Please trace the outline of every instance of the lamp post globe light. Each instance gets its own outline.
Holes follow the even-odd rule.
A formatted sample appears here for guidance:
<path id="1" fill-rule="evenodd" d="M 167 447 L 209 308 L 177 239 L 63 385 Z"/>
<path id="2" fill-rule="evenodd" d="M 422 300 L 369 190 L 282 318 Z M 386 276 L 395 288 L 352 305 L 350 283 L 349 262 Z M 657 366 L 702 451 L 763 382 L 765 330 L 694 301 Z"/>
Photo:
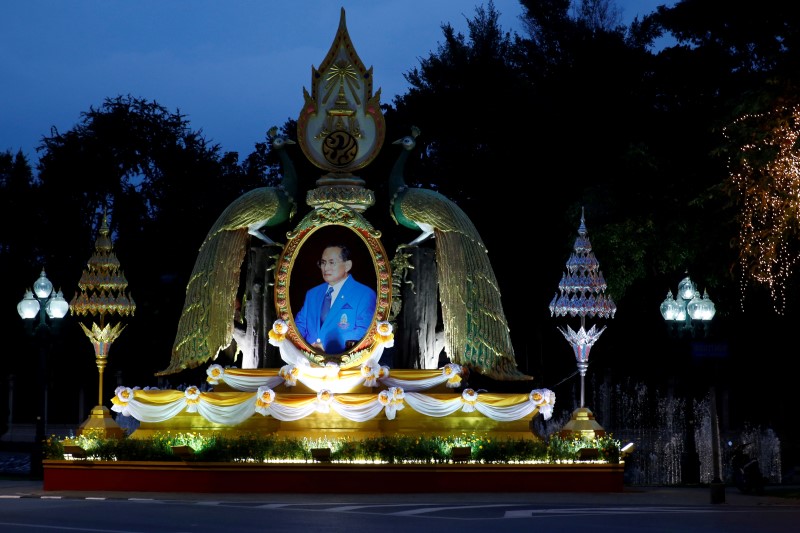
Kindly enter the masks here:
<path id="1" fill-rule="evenodd" d="M 25 323 L 26 331 L 35 341 L 38 349 L 37 372 L 38 393 L 36 417 L 35 434 L 31 457 L 31 474 L 34 478 L 42 476 L 43 443 L 46 432 L 47 410 L 47 364 L 48 354 L 51 344 L 51 335 L 56 333 L 61 320 L 68 313 L 69 305 L 60 290 L 54 291 L 53 284 L 47 277 L 43 267 L 39 278 L 34 283 L 31 289 L 26 290 L 23 298 L 17 306 L 18 313 Z"/>
<path id="2" fill-rule="evenodd" d="M 701 298 L 695 284 L 687 274 L 678 285 L 677 296 L 673 298 L 672 291 L 668 290 L 667 296 L 660 306 L 660 312 L 669 327 L 677 332 L 694 337 L 699 332 L 706 336 L 710 324 L 716 313 L 715 305 L 705 290 Z"/>

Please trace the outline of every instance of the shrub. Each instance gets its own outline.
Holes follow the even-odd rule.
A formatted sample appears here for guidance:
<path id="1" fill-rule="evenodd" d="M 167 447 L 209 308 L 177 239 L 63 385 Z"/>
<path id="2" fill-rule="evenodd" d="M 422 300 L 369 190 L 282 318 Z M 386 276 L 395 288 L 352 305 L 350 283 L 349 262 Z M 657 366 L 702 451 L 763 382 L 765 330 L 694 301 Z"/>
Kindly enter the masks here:
<path id="1" fill-rule="evenodd" d="M 591 439 L 551 437 L 547 440 L 499 438 L 470 434 L 456 436 L 388 435 L 360 439 L 340 438 L 301 439 L 271 435 L 249 434 L 238 436 L 229 436 L 223 433 L 204 435 L 193 433 L 174 433 L 167 432 L 140 439 L 127 437 L 118 439 L 86 435 L 70 438 L 51 437 L 44 442 L 44 450 L 46 459 L 64 459 L 64 444 L 78 445 L 86 451 L 86 456 L 95 460 L 161 461 L 246 462 L 313 461 L 311 450 L 315 448 L 327 448 L 331 450 L 331 460 L 340 462 L 425 463 L 450 463 L 452 447 L 468 447 L 471 452 L 469 461 L 486 464 L 504 464 L 524 462 L 558 463 L 576 461 L 582 448 L 597 448 L 598 461 L 619 463 L 620 442 L 609 436 Z M 187 458 L 176 456 L 172 446 L 189 446 L 195 453 Z"/>

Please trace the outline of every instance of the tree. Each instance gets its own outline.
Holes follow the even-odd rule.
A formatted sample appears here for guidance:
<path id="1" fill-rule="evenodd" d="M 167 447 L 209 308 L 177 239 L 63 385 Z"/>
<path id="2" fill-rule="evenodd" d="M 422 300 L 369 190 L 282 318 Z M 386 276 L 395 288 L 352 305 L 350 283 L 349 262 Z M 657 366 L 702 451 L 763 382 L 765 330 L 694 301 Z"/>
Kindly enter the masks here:
<path id="1" fill-rule="evenodd" d="M 17 279 L 18 272 L 11 272 L 12 258 L 29 256 L 33 260 L 31 246 L 31 226 L 27 224 L 20 224 L 20 220 L 27 222 L 26 209 L 35 206 L 35 199 L 32 193 L 33 175 L 31 166 L 23 153 L 19 151 L 15 155 L 10 152 L 0 153 L 0 268 L 4 275 L 4 279 Z"/>
<path id="2" fill-rule="evenodd" d="M 260 175 L 261 167 L 240 168 L 235 154 L 220 155 L 218 146 L 209 144 L 200 132 L 191 130 L 189 123 L 179 112 L 171 112 L 157 103 L 127 96 L 105 99 L 103 105 L 82 114 L 80 122 L 66 133 L 55 132 L 44 139 L 35 194 L 42 200 L 38 203 L 39 245 L 53 278 L 64 284 L 65 298 L 71 299 L 82 271 L 92 254 L 102 214 L 108 213 L 115 250 L 128 281 L 130 292 L 137 304 L 137 313 L 131 321 L 128 334 L 120 336 L 109 359 L 109 374 L 118 366 L 137 373 L 135 383 L 149 384 L 156 370 L 168 362 L 177 322 L 184 302 L 185 290 L 200 244 L 218 216 L 232 200 L 265 178 Z M 85 338 L 86 358 L 92 361 L 90 345 Z"/>
<path id="3" fill-rule="evenodd" d="M 418 159 L 409 163 L 409 176 L 422 186 L 436 189 L 457 202 L 474 221 L 488 247 L 507 306 L 512 335 L 519 360 L 540 350 L 539 328 L 556 331 L 546 311 L 575 238 L 582 207 L 586 207 L 589 228 L 600 257 L 608 261 L 606 272 L 610 292 L 619 303 L 635 285 L 678 258 L 659 248 L 665 234 L 660 221 L 670 219 L 668 210 L 657 218 L 653 208 L 661 191 L 654 177 L 666 174 L 671 155 L 659 151 L 656 145 L 665 135 L 659 129 L 666 112 L 653 103 L 657 88 L 648 82 L 654 65 L 647 38 L 656 35 L 651 24 L 640 24 L 635 38 L 616 21 L 612 4 L 585 2 L 570 11 L 570 2 L 524 2 L 529 40 L 502 32 L 493 5 L 477 8 L 466 38 L 443 25 L 444 43 L 406 76 L 412 88 L 396 100 L 396 115 L 387 115 L 387 122 L 420 126 Z M 536 296 L 513 298 L 523 281 Z M 541 315 L 528 308 L 531 301 L 541 301 Z M 636 227 L 637 239 L 624 234 Z"/>
<path id="4" fill-rule="evenodd" d="M 12 375 L 18 386 L 24 387 L 26 383 L 24 369 L 28 358 L 15 356 L 15 354 L 30 354 L 23 328 L 15 307 L 38 274 L 41 264 L 34 256 L 34 226 L 29 218 L 29 210 L 35 205 L 31 190 L 33 180 L 32 169 L 23 153 L 19 150 L 15 155 L 9 151 L 0 153 L 0 275 L 6 282 L 6 288 L 0 296 L 0 318 L 6 327 L 5 350 L 7 355 L 4 359 L 3 369 L 0 373 L 0 436 L 5 433 L 10 411 L 8 385 Z M 22 413 L 17 406 L 13 415 L 17 417 Z M 36 382 L 31 378 L 31 385 Z"/>
<path id="5" fill-rule="evenodd" d="M 787 290 L 794 268 L 800 259 L 800 248 L 797 244 L 800 233 L 800 160 L 797 155 L 800 121 L 800 104 L 789 108 L 781 108 L 762 115 L 747 115 L 734 122 L 726 133 L 739 148 L 739 154 L 731 158 L 728 185 L 740 209 L 737 218 L 739 226 L 739 264 L 744 284 L 750 280 L 762 285 L 770 292 L 776 314 L 785 314 L 787 303 Z"/>
<path id="6" fill-rule="evenodd" d="M 530 180 L 525 171 L 520 176 L 520 168 L 529 168 L 528 161 L 520 162 L 520 154 L 532 154 L 531 132 L 537 120 L 530 104 L 536 89 L 520 68 L 526 55 L 519 37 L 504 31 L 499 24 L 499 13 L 490 1 L 486 7 L 480 6 L 475 9 L 475 16 L 467 21 L 468 36 L 458 33 L 448 24 L 442 25 L 443 39 L 436 52 L 421 60 L 419 66 L 404 74 L 411 87 L 407 93 L 394 99 L 395 109 L 387 111 L 386 118 L 390 141 L 409 134 L 413 125 L 420 129 L 417 145 L 407 164 L 406 179 L 407 183 L 437 191 L 458 204 L 475 225 L 488 249 L 494 270 L 499 280 L 515 279 L 513 272 L 521 267 L 509 262 L 510 250 L 507 246 L 508 218 L 498 214 L 514 212 L 529 197 L 513 192 L 520 180 Z M 412 231 L 394 227 L 399 242 L 408 242 L 416 236 Z M 507 317 L 514 313 L 508 309 L 511 303 L 507 296 L 504 300 Z M 394 191 L 377 191 L 388 201 Z M 512 287 L 510 282 L 501 292 L 511 295 Z M 518 356 L 519 368 L 525 371 L 525 361 Z M 516 328 L 511 325 L 512 339 Z"/>
<path id="7" fill-rule="evenodd" d="M 677 84 L 664 84 L 689 114 L 708 116 L 705 129 L 711 136 L 705 158 L 723 172 L 715 190 L 729 201 L 726 229 L 734 251 L 730 270 L 741 286 L 739 306 L 732 297 L 729 306 L 745 309 L 743 297 L 749 295 L 749 309 L 758 312 L 759 289 L 767 291 L 766 304 L 782 315 L 798 290 L 789 285 L 789 274 L 795 255 L 791 243 L 798 238 L 798 226 L 792 220 L 792 206 L 784 195 L 791 194 L 794 125 L 798 82 L 796 68 L 799 57 L 800 15 L 794 7 L 770 0 L 760 4 L 757 16 L 750 5 L 684 0 L 672 8 L 660 7 L 652 19 L 677 39 L 679 45 L 664 51 L 659 70 L 663 80 L 675 75 Z"/>

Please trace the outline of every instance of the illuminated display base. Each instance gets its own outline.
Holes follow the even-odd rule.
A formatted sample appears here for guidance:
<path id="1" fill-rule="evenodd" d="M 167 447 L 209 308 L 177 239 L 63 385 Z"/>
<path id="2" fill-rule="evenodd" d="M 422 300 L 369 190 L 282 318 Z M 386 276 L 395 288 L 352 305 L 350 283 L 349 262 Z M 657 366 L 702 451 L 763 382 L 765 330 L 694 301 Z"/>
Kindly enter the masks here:
<path id="1" fill-rule="evenodd" d="M 417 465 L 340 464 L 336 463 L 258 464 L 139 462 L 72 461 L 45 460 L 44 465 L 44 491 L 104 491 L 182 493 L 323 493 L 336 486 L 336 493 L 469 493 L 492 492 L 623 492 L 624 463 L 614 464 L 589 463 L 554 465 L 489 465 L 467 464 Z"/>

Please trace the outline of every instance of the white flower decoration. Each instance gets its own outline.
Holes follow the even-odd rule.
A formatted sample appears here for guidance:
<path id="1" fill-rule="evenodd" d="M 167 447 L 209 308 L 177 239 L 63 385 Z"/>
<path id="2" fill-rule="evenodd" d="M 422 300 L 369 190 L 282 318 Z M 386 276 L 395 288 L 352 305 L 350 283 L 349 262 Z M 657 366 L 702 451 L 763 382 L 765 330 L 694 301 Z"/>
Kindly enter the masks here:
<path id="1" fill-rule="evenodd" d="M 133 399 L 134 394 L 134 390 L 128 387 L 121 386 L 116 388 L 115 393 L 116 397 L 122 402 L 126 403 Z"/>
<path id="2" fill-rule="evenodd" d="M 361 376 L 365 378 L 364 385 L 368 387 L 373 387 L 377 386 L 377 380 L 380 376 L 381 368 L 376 366 L 369 362 L 367 362 L 360 368 Z"/>
<path id="3" fill-rule="evenodd" d="M 224 369 L 221 365 L 217 364 L 211 364 L 207 370 L 207 382 L 213 385 L 217 385 L 224 374 Z"/>
<path id="4" fill-rule="evenodd" d="M 184 394 L 187 400 L 187 412 L 192 413 L 197 412 L 197 405 L 199 402 L 200 392 L 201 392 L 199 388 L 195 386 L 189 386 L 185 388 Z"/>
<path id="5" fill-rule="evenodd" d="M 394 345 L 393 327 L 388 321 L 381 321 L 376 323 L 376 331 L 373 338 L 376 343 L 384 345 L 384 347 L 390 347 Z"/>
<path id="6" fill-rule="evenodd" d="M 476 403 L 478 398 L 478 393 L 470 388 L 466 388 L 462 393 L 462 400 L 464 404 L 462 410 L 465 412 L 474 412 Z"/>
<path id="7" fill-rule="evenodd" d="M 389 405 L 391 401 L 391 397 L 389 391 L 387 390 L 383 390 L 379 392 L 378 396 L 378 400 L 381 405 L 385 406 Z"/>
<path id="8" fill-rule="evenodd" d="M 274 346 L 278 346 L 285 341 L 285 336 L 288 331 L 288 326 L 286 322 L 282 319 L 278 319 L 273 323 L 273 327 L 269 331 L 268 335 L 269 339 L 269 343 Z"/>
<path id="9" fill-rule="evenodd" d="M 545 420 L 549 420 L 551 418 L 555 402 L 555 394 L 552 390 L 546 389 L 536 389 L 531 391 L 529 398 L 531 402 L 535 404 Z"/>
<path id="10" fill-rule="evenodd" d="M 275 392 L 270 388 L 266 386 L 262 386 L 258 388 L 256 396 L 256 406 L 255 411 L 260 414 L 265 415 L 269 414 L 269 409 L 275 398 Z"/>
<path id="11" fill-rule="evenodd" d="M 115 395 L 112 399 L 112 410 L 120 413 L 124 416 L 130 416 L 129 407 L 129 402 L 134 398 L 134 390 L 128 387 L 120 386 L 115 389 Z"/>
<path id="12" fill-rule="evenodd" d="M 448 388 L 457 388 L 460 386 L 462 379 L 461 375 L 462 371 L 462 367 L 457 364 L 451 363 L 444 366 L 442 370 L 442 375 L 448 378 L 446 386 Z"/>
<path id="13" fill-rule="evenodd" d="M 317 411 L 321 413 L 330 413 L 330 404 L 332 403 L 334 396 L 333 392 L 327 389 L 321 389 L 317 394 Z"/>
<path id="14" fill-rule="evenodd" d="M 384 406 L 384 410 L 388 420 L 392 420 L 396 417 L 396 412 L 404 408 L 404 390 L 400 387 L 391 387 L 387 390 L 381 391 L 378 395 L 378 400 L 380 404 Z"/>
<path id="15" fill-rule="evenodd" d="M 391 396 L 394 403 L 402 403 L 405 397 L 404 390 L 400 387 L 391 387 L 387 390 L 389 390 Z"/>
<path id="16" fill-rule="evenodd" d="M 199 398 L 200 394 L 200 389 L 196 386 L 189 386 L 185 388 L 184 394 L 187 399 L 191 401 L 195 401 Z"/>
<path id="17" fill-rule="evenodd" d="M 288 324 L 282 319 L 277 319 L 273 325 L 273 331 L 279 335 L 285 335 L 288 331 Z"/>
<path id="18" fill-rule="evenodd" d="M 286 386 L 291 387 L 296 385 L 300 372 L 299 366 L 291 365 L 284 365 L 279 371 L 279 375 L 284 381 Z"/>
<path id="19" fill-rule="evenodd" d="M 388 337 L 392 336 L 393 332 L 393 328 L 391 324 L 387 321 L 379 321 L 376 325 L 376 329 L 378 334 L 382 337 Z"/>

